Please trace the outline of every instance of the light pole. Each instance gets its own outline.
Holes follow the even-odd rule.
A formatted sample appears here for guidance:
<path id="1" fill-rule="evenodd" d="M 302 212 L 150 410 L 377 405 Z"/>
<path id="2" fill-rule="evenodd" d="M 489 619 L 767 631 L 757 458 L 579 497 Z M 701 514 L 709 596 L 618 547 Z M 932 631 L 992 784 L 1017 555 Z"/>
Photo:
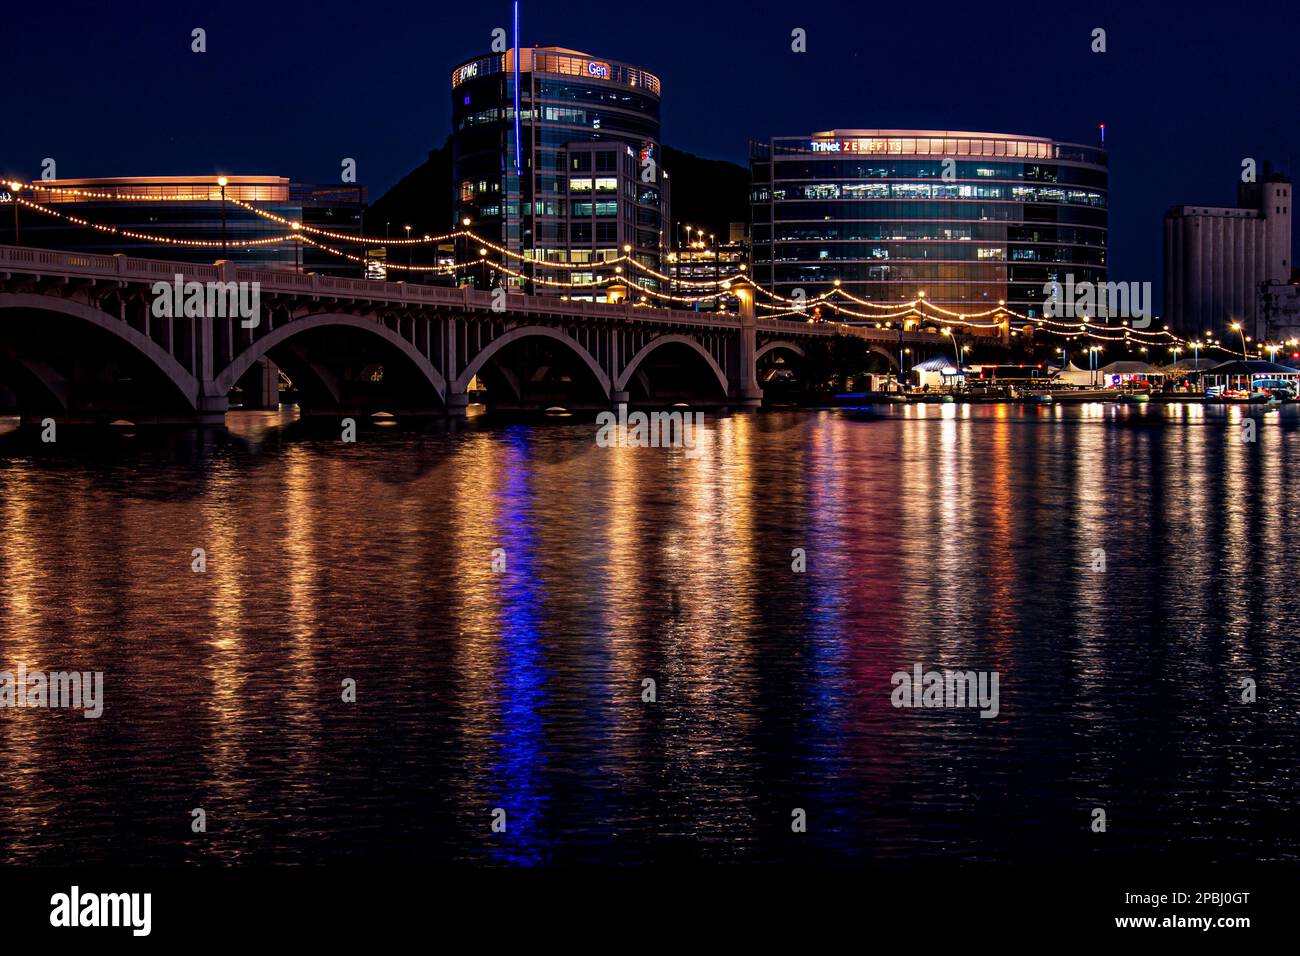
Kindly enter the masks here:
<path id="1" fill-rule="evenodd" d="M 904 367 L 904 359 L 905 351 L 904 346 L 905 338 L 905 334 L 908 324 L 908 320 L 904 318 L 900 321 L 899 338 L 899 366 L 898 391 L 902 393 L 902 378 Z"/>
<path id="2" fill-rule="evenodd" d="M 14 214 L 14 242 L 15 246 L 21 246 L 21 242 L 19 228 L 19 207 L 18 194 L 22 188 L 22 184 L 16 181 L 9 184 L 13 194 L 11 198 Z"/>
<path id="3" fill-rule="evenodd" d="M 462 233 L 467 232 L 472 223 L 471 217 L 466 216 L 461 219 L 462 235 L 458 237 L 457 244 L 456 258 L 457 272 L 455 279 L 458 288 L 460 285 L 459 268 L 466 263 L 468 252 L 468 237 Z M 472 284 L 472 277 L 470 281 Z"/>
<path id="4" fill-rule="evenodd" d="M 961 369 L 961 357 L 960 350 L 956 333 L 951 328 L 945 327 L 942 331 L 943 335 L 949 337 L 952 341 L 956 358 L 957 371 L 960 375 Z"/>
<path id="5" fill-rule="evenodd" d="M 408 258 L 407 269 L 407 281 L 409 281 L 412 262 L 412 248 L 409 242 L 412 226 L 409 224 L 403 226 L 406 233 Z"/>
<path id="6" fill-rule="evenodd" d="M 1244 335 L 1244 330 L 1239 322 L 1235 322 L 1231 324 L 1231 329 L 1238 332 L 1241 340 L 1243 351 L 1243 360 L 1248 360 L 1246 339 Z"/>
<path id="7" fill-rule="evenodd" d="M 640 289 L 635 272 L 632 265 L 632 258 L 631 254 L 633 249 L 632 245 L 625 243 L 622 247 L 623 259 L 627 267 L 627 280 L 629 287 L 635 288 L 638 294 Z M 630 291 L 628 301 L 635 301 Z"/>
<path id="8" fill-rule="evenodd" d="M 229 180 L 223 176 L 218 178 L 217 182 L 220 188 L 221 194 L 221 227 L 223 259 L 228 259 L 228 248 L 226 218 L 226 188 Z"/>

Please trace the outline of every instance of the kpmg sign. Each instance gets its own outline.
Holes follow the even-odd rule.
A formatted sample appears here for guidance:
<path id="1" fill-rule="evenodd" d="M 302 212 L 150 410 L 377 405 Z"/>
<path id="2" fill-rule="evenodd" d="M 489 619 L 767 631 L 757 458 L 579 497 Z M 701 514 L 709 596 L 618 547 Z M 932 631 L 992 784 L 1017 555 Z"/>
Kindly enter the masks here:
<path id="1" fill-rule="evenodd" d="M 478 61 L 459 67 L 453 74 L 453 87 L 461 84 L 468 80 L 478 76 L 480 63 Z"/>

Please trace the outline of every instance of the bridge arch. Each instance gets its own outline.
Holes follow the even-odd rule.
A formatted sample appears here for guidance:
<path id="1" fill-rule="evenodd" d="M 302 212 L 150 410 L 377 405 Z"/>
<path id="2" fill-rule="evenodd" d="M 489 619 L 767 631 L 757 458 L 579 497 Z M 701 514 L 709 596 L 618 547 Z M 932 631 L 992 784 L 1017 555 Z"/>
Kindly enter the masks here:
<path id="1" fill-rule="evenodd" d="M 544 326 L 522 326 L 507 331 L 482 348 L 461 373 L 453 385 L 455 393 L 463 395 L 473 378 L 493 356 L 512 343 L 528 337 L 546 337 L 565 344 L 592 372 L 607 397 L 611 392 L 611 384 L 608 376 L 586 349 L 562 331 Z"/>
<path id="2" fill-rule="evenodd" d="M 626 391 L 628 384 L 643 361 L 654 351 L 663 346 L 676 343 L 686 345 L 703 358 L 714 374 L 724 394 L 729 394 L 730 390 L 728 379 L 712 355 L 693 337 L 677 334 L 665 334 L 657 337 L 649 342 L 637 352 L 618 376 L 614 385 L 617 391 Z"/>
<path id="3" fill-rule="evenodd" d="M 871 352 L 882 356 L 886 359 L 890 367 L 899 372 L 903 371 L 899 363 L 897 355 L 890 350 L 878 345 L 873 345 L 869 348 Z"/>
<path id="4" fill-rule="evenodd" d="M 128 345 L 151 362 L 176 389 L 192 409 L 198 408 L 202 387 L 198 379 L 162 347 L 126 322 L 99 309 L 82 303 L 54 296 L 34 293 L 0 293 L 0 311 L 12 309 L 25 309 L 63 314 L 86 322 L 109 333 Z"/>
<path id="5" fill-rule="evenodd" d="M 301 333 L 324 327 L 339 327 L 354 328 L 374 335 L 391 345 L 408 358 L 444 403 L 446 399 L 446 383 L 444 377 L 414 345 L 381 322 L 356 316 L 333 313 L 324 313 L 292 320 L 258 339 L 241 352 L 216 376 L 215 383 L 221 395 L 233 388 L 255 363 L 273 349 Z"/>
<path id="6" fill-rule="evenodd" d="M 755 354 L 755 361 L 759 360 L 766 354 L 777 349 L 784 349 L 797 355 L 801 358 L 806 357 L 805 350 L 800 346 L 792 342 L 779 340 L 769 342 L 758 348 Z"/>

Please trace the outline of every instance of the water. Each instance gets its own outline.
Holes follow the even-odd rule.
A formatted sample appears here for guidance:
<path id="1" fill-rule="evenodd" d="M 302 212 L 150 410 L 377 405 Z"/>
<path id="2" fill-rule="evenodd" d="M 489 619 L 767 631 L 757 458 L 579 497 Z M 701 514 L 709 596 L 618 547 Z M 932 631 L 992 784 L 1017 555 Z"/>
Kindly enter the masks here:
<path id="1" fill-rule="evenodd" d="M 229 432 L 62 432 L 55 446 L 15 432 L 0 437 L 0 669 L 103 670 L 106 702 L 101 720 L 55 710 L 0 710 L 0 860 L 31 863 L 470 861 L 505 865 L 597 861 L 1112 860 L 1152 856 L 1210 861 L 1299 858 L 1296 529 L 1300 412 L 1086 405 L 1081 407 L 941 406 L 883 409 L 874 419 L 836 410 L 709 416 L 698 457 L 681 450 L 596 448 L 590 421 L 364 429 L 354 446 L 276 414 L 232 414 Z M 990 720 L 969 709 L 894 709 L 890 675 L 914 666 L 998 671 L 1001 714 Z M 1258 441 L 1240 441 L 1242 414 L 1258 414 Z M 1093 808 L 1106 809 L 1108 833 L 1090 832 Z M 790 832 L 794 809 L 807 812 L 808 833 Z M 191 571 L 193 548 L 206 549 L 207 573 Z M 206 811 L 207 833 L 190 832 L 193 809 Z M 1258 700 L 1241 702 L 1243 678 L 1257 682 Z M 505 810 L 506 833 L 491 833 L 494 807 Z M 807 572 L 791 570 L 795 548 L 806 550 Z M 344 680 L 356 680 L 357 702 L 342 702 Z M 642 702 L 644 679 L 655 680 L 656 702 Z"/>

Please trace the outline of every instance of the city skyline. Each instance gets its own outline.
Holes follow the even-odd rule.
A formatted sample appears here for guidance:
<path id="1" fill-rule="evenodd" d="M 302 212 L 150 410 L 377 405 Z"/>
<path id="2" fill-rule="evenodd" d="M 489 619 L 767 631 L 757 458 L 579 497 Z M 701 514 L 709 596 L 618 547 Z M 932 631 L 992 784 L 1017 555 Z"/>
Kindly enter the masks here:
<path id="1" fill-rule="evenodd" d="M 594 22 L 564 16 L 561 3 L 523 3 L 521 33 L 524 46 L 557 44 L 643 64 L 664 79 L 663 142 L 675 148 L 744 165 L 750 139 L 845 127 L 998 130 L 1092 144 L 1105 122 L 1111 174 L 1110 276 L 1115 280 L 1160 283 L 1162 222 L 1167 207 L 1183 204 L 1230 205 L 1243 158 L 1291 173 L 1298 135 L 1273 112 L 1266 92 L 1287 85 L 1283 34 L 1266 30 L 1265 14 L 1242 10 L 1229 20 L 1197 4 L 1180 12 L 1178 23 L 1161 24 L 1154 5 L 1101 5 L 1088 12 L 1068 12 L 1047 31 L 1037 26 L 1026 5 L 1002 4 L 995 26 L 953 17 L 913 24 L 909 11 L 881 11 L 866 31 L 841 29 L 857 15 L 841 2 L 793 12 L 769 2 L 753 5 L 744 23 L 724 12 L 662 4 L 650 18 L 613 7 Z M 60 42 L 67 61 L 57 72 L 41 66 L 36 46 L 19 44 L 6 59 L 18 75 L 37 75 L 46 102 L 73 104 L 111 70 L 115 93 L 74 126 L 60 122 L 59 110 L 18 110 L 8 118 L 9 142 L 31 156 L 5 151 L 6 174 L 38 177 L 45 157 L 56 159 L 58 176 L 284 174 L 301 181 L 333 182 L 345 157 L 357 160 L 357 177 L 377 199 L 452 131 L 445 78 L 456 64 L 489 49 L 494 27 L 510 28 L 511 4 L 503 2 L 452 22 L 392 5 L 370 5 L 363 21 L 340 5 L 327 3 L 282 20 L 240 2 L 223 7 L 220 16 L 144 3 L 151 29 L 114 38 L 107 50 L 91 16 L 81 20 L 74 3 Z M 1231 71 L 1201 66 L 1249 39 L 1255 53 L 1247 68 Z M 130 126 L 142 104 L 181 121 Z M 190 52 L 190 30 L 206 29 L 207 53 Z M 790 33 L 806 30 L 808 53 L 792 53 Z M 1107 52 L 1091 53 L 1091 32 L 1106 29 Z M 17 36 L 37 24 L 19 11 L 11 31 Z M 226 26 L 256 15 L 258 31 L 233 31 Z M 1178 93 L 1187 106 L 1169 109 L 1161 93 Z M 175 50 L 159 48 L 174 28 Z M 289 82 L 265 82 L 287 68 Z M 988 80 L 971 83 L 977 67 Z M 1140 83 L 1144 97 L 1128 95 Z"/>
<path id="2" fill-rule="evenodd" d="M 1300 496 L 1300 293 L 1293 209 L 1300 132 L 1291 115 L 1295 28 L 1275 10 L 1153 3 L 937 5 L 814 3 L 591 5 L 532 0 L 447 4 L 69 2 L 0 19 L 10 97 L 0 130 L 0 881 L 9 935 L 344 943 L 480 921 L 544 938 L 556 915 L 613 939 L 783 926 L 816 955 L 821 930 L 1036 940 L 1157 928 L 1209 933 L 1286 925 L 1279 905 L 1298 865 L 1300 594 L 1291 586 Z"/>

